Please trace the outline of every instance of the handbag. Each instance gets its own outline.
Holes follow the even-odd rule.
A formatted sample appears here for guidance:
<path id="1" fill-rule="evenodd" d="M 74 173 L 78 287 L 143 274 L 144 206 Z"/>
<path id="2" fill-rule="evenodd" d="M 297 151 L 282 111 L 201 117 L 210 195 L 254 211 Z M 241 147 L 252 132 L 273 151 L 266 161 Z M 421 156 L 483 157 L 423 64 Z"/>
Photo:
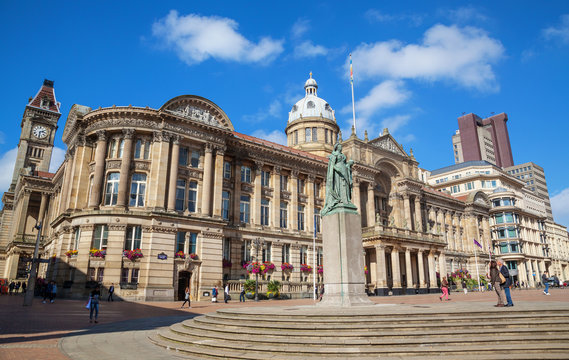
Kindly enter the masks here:
<path id="1" fill-rule="evenodd" d="M 506 279 L 501 272 L 499 272 L 500 282 L 500 284 L 504 284 L 506 281 Z"/>
<path id="2" fill-rule="evenodd" d="M 88 302 L 87 302 L 85 307 L 87 308 L 85 309 L 90 309 L 91 302 L 91 298 L 89 298 Z"/>

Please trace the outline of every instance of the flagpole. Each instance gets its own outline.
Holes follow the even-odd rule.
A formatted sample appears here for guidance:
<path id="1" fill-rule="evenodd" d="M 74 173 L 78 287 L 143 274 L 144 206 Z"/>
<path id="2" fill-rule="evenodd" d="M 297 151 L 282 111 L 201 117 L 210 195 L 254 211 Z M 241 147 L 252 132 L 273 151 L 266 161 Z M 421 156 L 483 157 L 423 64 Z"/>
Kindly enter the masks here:
<path id="1" fill-rule="evenodd" d="M 476 246 L 474 246 L 475 257 L 476 271 L 477 277 L 477 281 L 479 288 L 479 292 L 481 292 L 480 280 L 479 271 L 478 265 L 477 258 Z"/>
<path id="2" fill-rule="evenodd" d="M 353 77 L 352 58 L 350 52 L 350 79 L 351 87 L 352 99 L 353 117 L 353 121 L 354 133 L 357 134 L 356 122 L 355 115 L 355 105 L 354 96 Z"/>

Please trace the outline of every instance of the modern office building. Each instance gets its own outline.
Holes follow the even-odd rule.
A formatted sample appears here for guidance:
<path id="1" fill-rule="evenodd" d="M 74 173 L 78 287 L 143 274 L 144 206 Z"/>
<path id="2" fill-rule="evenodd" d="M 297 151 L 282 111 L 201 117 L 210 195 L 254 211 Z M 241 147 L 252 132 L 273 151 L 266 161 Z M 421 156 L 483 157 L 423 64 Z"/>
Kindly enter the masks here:
<path id="1" fill-rule="evenodd" d="M 553 217 L 550 199 L 547 186 L 544 169 L 538 165 L 532 162 L 528 162 L 526 163 L 512 166 L 503 169 L 509 174 L 524 182 L 527 188 L 534 192 L 538 196 L 544 200 L 548 219 L 553 221 Z"/>
<path id="2" fill-rule="evenodd" d="M 507 127 L 508 115 L 504 113 L 499 114 L 483 119 L 472 113 L 461 116 L 458 120 L 459 129 L 452 138 L 455 163 L 459 163 L 469 161 L 483 160 L 494 164 L 500 167 L 507 167 L 515 165 L 514 164 Z"/>

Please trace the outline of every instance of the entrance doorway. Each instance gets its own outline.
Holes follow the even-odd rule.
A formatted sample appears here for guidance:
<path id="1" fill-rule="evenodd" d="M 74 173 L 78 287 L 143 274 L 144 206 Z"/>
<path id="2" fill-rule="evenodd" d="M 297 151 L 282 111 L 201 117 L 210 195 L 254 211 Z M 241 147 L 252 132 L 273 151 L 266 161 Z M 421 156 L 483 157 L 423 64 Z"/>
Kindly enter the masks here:
<path id="1" fill-rule="evenodd" d="M 178 281 L 178 287 L 177 300 L 180 301 L 184 300 L 185 294 L 185 288 L 190 286 L 190 281 L 192 274 L 191 272 L 185 271 L 181 271 L 179 272 Z"/>

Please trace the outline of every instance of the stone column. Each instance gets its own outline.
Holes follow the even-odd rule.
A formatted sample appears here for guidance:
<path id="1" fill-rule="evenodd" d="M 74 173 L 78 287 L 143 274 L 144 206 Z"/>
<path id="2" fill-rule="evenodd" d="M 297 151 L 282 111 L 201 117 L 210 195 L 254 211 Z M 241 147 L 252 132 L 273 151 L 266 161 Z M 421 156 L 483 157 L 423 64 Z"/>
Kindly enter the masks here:
<path id="1" fill-rule="evenodd" d="M 150 180 L 147 187 L 149 191 L 148 200 L 148 206 L 159 211 L 163 210 L 166 205 L 166 190 L 163 188 L 168 184 L 167 180 L 168 176 L 168 164 L 171 163 L 170 154 L 170 143 L 171 135 L 165 132 L 154 132 L 153 136 L 152 155 L 152 159 L 150 173 Z"/>
<path id="2" fill-rule="evenodd" d="M 435 264 L 434 255 L 433 251 L 430 251 L 428 255 L 428 259 L 429 277 L 429 283 L 431 291 L 435 290 L 436 292 L 437 286 L 436 271 Z"/>
<path id="3" fill-rule="evenodd" d="M 376 264 L 377 262 L 376 271 L 376 284 L 375 289 L 376 295 L 388 295 L 386 272 L 385 253 L 385 245 L 375 245 L 376 257 Z"/>
<path id="4" fill-rule="evenodd" d="M 85 208 L 89 205 L 87 204 L 89 191 L 89 163 L 93 149 L 87 145 L 86 138 L 84 135 L 79 135 L 78 137 L 74 160 L 74 169 L 72 172 L 72 181 L 71 179 L 72 186 L 71 197 L 69 207 L 76 209 L 79 208 Z M 59 211 L 55 212 L 55 207 L 54 210 L 55 213 L 59 214 Z"/>
<path id="5" fill-rule="evenodd" d="M 375 213 L 374 192 L 373 183 L 369 182 L 371 183 L 368 183 L 367 194 L 367 207 L 366 211 L 367 217 L 367 226 L 374 226 L 375 224 Z"/>
<path id="6" fill-rule="evenodd" d="M 421 203 L 419 195 L 418 194 L 415 198 L 415 230 L 419 232 L 423 232 L 424 231 L 422 215 L 421 208 Z"/>
<path id="7" fill-rule="evenodd" d="M 399 257 L 399 253 L 398 249 L 394 247 L 391 252 L 392 275 L 393 282 L 392 291 L 394 295 L 401 295 L 402 292 L 401 287 L 401 274 Z"/>
<path id="8" fill-rule="evenodd" d="M 424 267 L 424 255 L 422 250 L 418 250 L 417 256 L 418 266 L 419 284 L 419 288 L 424 290 L 420 290 L 420 293 L 424 293 L 426 288 L 425 276 Z"/>
<path id="9" fill-rule="evenodd" d="M 414 229 L 413 228 L 412 218 L 411 213 L 410 201 L 410 197 L 408 194 L 404 194 L 403 199 L 404 204 L 405 220 L 406 224 L 407 224 L 406 228 L 410 230 Z"/>
<path id="10" fill-rule="evenodd" d="M 253 219 L 252 223 L 256 225 L 261 225 L 260 212 L 262 194 L 262 190 L 261 177 L 262 169 L 264 164 L 260 162 L 255 162 L 255 171 L 254 188 L 252 206 L 252 211 Z"/>
<path id="11" fill-rule="evenodd" d="M 457 250 L 454 237 L 452 221 L 452 212 L 448 210 L 445 214 L 445 226 L 447 230 L 448 228 L 447 235 L 447 243 L 449 244 L 449 248 L 453 250 Z"/>
<path id="12" fill-rule="evenodd" d="M 526 284 L 528 283 L 527 274 L 525 263 L 525 261 L 524 260 L 520 260 L 519 262 L 518 260 L 518 277 L 521 287 L 521 283 L 524 282 Z"/>
<path id="13" fill-rule="evenodd" d="M 445 214 L 445 210 L 441 209 L 438 209 L 437 214 L 436 227 L 437 225 L 437 233 L 441 235 L 445 235 L 445 220 L 444 222 Z M 447 236 L 444 236 L 445 240 L 447 240 L 446 237 Z"/>
<path id="14" fill-rule="evenodd" d="M 306 219 L 305 220 L 305 230 L 311 234 L 313 234 L 315 224 L 314 223 L 314 204 L 315 200 L 314 187 L 315 176 L 310 173 L 307 177 L 306 190 L 308 198 L 307 203 L 305 214 Z M 316 268 L 313 269 L 316 271 Z"/>
<path id="15" fill-rule="evenodd" d="M 234 170 L 234 183 L 233 206 L 233 224 L 240 224 L 240 208 L 241 186 L 241 163 L 236 160 Z"/>
<path id="16" fill-rule="evenodd" d="M 15 235 L 22 234 L 22 236 L 25 232 L 27 219 L 28 219 L 27 214 L 30 198 L 32 193 L 30 189 L 24 189 L 23 197 L 20 201 L 22 206 L 18 205 L 19 214 L 13 217 L 18 219 L 18 224 L 17 231 Z"/>
<path id="17" fill-rule="evenodd" d="M 180 139 L 178 135 L 173 135 L 172 154 L 170 158 L 170 169 L 168 190 L 168 194 L 167 209 L 171 211 L 175 211 L 176 191 L 178 177 L 179 155 L 179 141 Z"/>
<path id="18" fill-rule="evenodd" d="M 391 193 L 389 197 L 390 207 L 391 205 L 392 210 L 390 216 L 390 225 L 388 226 L 402 227 L 401 212 L 399 204 L 398 194 L 394 193 Z"/>
<path id="19" fill-rule="evenodd" d="M 135 129 L 123 129 L 124 144 L 123 155 L 121 162 L 119 184 L 117 202 L 117 207 L 122 208 L 126 208 L 128 205 L 129 192 L 130 174 L 130 167 L 132 159 L 132 148 L 133 138 L 135 133 Z"/>
<path id="20" fill-rule="evenodd" d="M 488 217 L 484 217 L 482 221 L 483 234 L 486 244 L 485 248 L 487 252 L 488 247 L 489 245 L 492 249 L 493 247 L 490 230 L 489 219 Z"/>
<path id="21" fill-rule="evenodd" d="M 353 203 L 357 208 L 361 215 L 361 210 L 360 187 L 360 182 L 359 178 L 353 178 L 352 201 Z"/>
<path id="22" fill-rule="evenodd" d="M 202 207 L 201 205 L 202 214 L 207 216 L 211 216 L 211 198 L 213 178 L 213 173 L 212 169 L 213 165 L 213 149 L 212 144 L 206 143 L 205 148 L 204 166 L 203 179 L 203 186 Z"/>
<path id="23" fill-rule="evenodd" d="M 290 174 L 289 181 L 290 185 L 291 201 L 290 200 L 291 207 L 289 212 L 291 227 L 292 230 L 298 230 L 298 186 L 297 181 L 299 173 L 297 170 L 292 170 Z"/>
<path id="24" fill-rule="evenodd" d="M 217 147 L 216 152 L 214 174 L 213 199 L 213 217 L 217 218 L 221 218 L 222 204 L 223 179 L 224 157 L 225 147 Z"/>
<path id="25" fill-rule="evenodd" d="M 280 204 L 281 200 L 280 191 L 280 181 L 281 167 L 275 166 L 273 169 L 273 179 L 272 184 L 273 188 L 272 217 L 272 225 L 276 228 L 280 228 Z"/>
<path id="26" fill-rule="evenodd" d="M 106 134 L 104 130 L 98 130 L 97 133 L 97 140 L 95 154 L 95 166 L 93 180 L 93 184 L 92 191 L 89 203 L 89 208 L 98 208 L 101 202 L 101 193 L 103 185 L 104 180 L 105 164 L 105 157 L 106 153 L 107 141 Z"/>
<path id="27" fill-rule="evenodd" d="M 441 251 L 440 255 L 439 256 L 439 272 L 442 280 L 442 277 L 447 275 L 447 270 L 446 259 L 445 254 Z"/>
<path id="28" fill-rule="evenodd" d="M 63 188 L 61 194 L 62 197 L 60 201 L 64 209 L 69 209 L 69 197 L 73 187 L 72 178 L 74 171 L 75 164 L 76 158 L 71 154 L 73 153 L 69 152 L 65 154 L 65 164 L 64 177 L 64 181 L 62 185 Z"/>
<path id="29" fill-rule="evenodd" d="M 411 262 L 411 256 L 410 249 L 408 246 L 405 250 L 405 254 L 406 274 L 406 288 L 407 286 L 406 293 L 409 294 L 413 294 L 415 293 L 413 283 L 413 276 Z"/>

